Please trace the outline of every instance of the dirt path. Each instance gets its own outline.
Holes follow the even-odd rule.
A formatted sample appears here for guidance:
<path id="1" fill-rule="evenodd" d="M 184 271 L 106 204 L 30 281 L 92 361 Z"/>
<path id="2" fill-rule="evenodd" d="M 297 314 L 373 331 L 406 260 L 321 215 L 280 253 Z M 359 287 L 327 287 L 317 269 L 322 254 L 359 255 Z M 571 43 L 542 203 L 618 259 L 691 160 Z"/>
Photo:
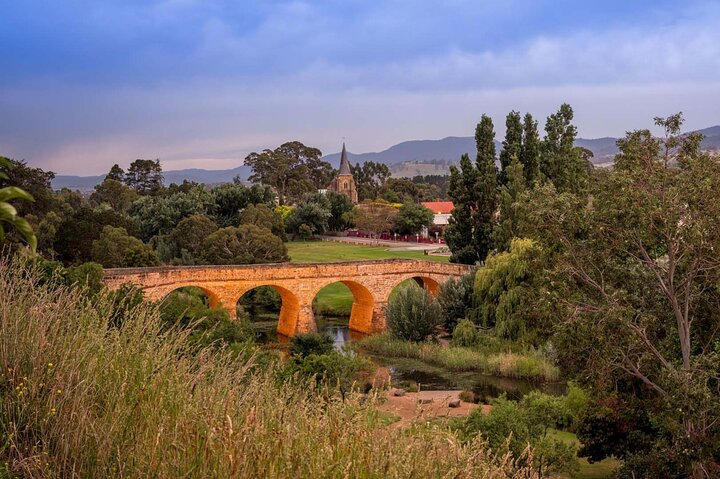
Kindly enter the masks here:
<path id="1" fill-rule="evenodd" d="M 423 391 L 419 393 L 408 392 L 403 396 L 397 397 L 388 392 L 384 403 L 380 405 L 380 410 L 396 415 L 401 419 L 393 423 L 393 427 L 405 428 L 416 422 L 437 418 L 462 417 L 467 415 L 478 407 L 482 407 L 485 415 L 489 410 L 490 406 L 461 402 L 459 407 L 455 408 L 448 407 L 448 403 L 452 400 L 458 398 L 460 391 Z M 429 403 L 421 404 L 420 401 L 431 399 Z"/>

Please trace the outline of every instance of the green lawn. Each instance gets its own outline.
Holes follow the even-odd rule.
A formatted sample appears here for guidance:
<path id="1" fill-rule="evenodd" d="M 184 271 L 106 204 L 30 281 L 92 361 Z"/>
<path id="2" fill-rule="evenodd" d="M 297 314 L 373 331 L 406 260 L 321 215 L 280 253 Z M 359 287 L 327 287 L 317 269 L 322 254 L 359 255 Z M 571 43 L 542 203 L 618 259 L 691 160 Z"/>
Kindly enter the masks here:
<path id="1" fill-rule="evenodd" d="M 285 243 L 292 262 L 300 263 L 323 262 L 333 262 L 382 259 L 394 258 L 415 259 L 442 262 L 448 262 L 450 257 L 425 255 L 423 251 L 410 251 L 384 246 L 372 246 L 319 241 L 303 242 L 299 241 Z"/>
<path id="2" fill-rule="evenodd" d="M 579 469 L 577 473 L 572 476 L 573 479 L 603 479 L 611 477 L 614 470 L 621 464 L 619 460 L 612 458 L 608 458 L 602 461 L 590 464 L 585 458 L 579 458 Z M 567 443 L 575 444 L 579 446 L 579 442 L 574 433 L 564 431 L 551 430 L 548 434 Z M 560 476 L 563 477 L 569 477 L 571 476 Z"/>
<path id="3" fill-rule="evenodd" d="M 384 246 L 373 246 L 317 241 L 296 241 L 286 243 L 291 261 L 298 263 L 331 262 L 367 260 L 395 258 L 416 259 L 442 262 L 446 262 L 450 259 L 445 256 L 437 256 L 425 255 L 423 251 L 413 251 L 401 250 Z M 349 315 L 353 300 L 352 294 L 348 288 L 341 283 L 334 283 L 320 290 L 315 300 L 314 309 L 317 314 L 342 315 Z"/>

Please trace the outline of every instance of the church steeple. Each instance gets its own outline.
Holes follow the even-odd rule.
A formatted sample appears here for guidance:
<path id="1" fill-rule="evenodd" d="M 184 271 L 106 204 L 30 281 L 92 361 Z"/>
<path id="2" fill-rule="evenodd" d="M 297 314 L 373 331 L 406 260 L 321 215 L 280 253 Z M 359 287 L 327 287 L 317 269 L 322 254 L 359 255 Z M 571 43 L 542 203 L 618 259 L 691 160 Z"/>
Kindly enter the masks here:
<path id="1" fill-rule="evenodd" d="M 348 161 L 345 143 L 343 142 L 340 165 L 339 170 L 339 175 L 352 175 L 349 161 Z"/>

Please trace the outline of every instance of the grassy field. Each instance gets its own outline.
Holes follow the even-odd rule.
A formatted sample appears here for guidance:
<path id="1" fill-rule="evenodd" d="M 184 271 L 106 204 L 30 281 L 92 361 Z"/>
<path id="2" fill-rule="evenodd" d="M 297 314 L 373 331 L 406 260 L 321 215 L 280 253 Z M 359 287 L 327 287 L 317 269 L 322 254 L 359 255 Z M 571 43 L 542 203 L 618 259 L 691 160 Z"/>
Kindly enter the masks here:
<path id="1" fill-rule="evenodd" d="M 415 259 L 442 262 L 449 262 L 449 256 L 439 256 L 425 255 L 423 251 L 411 251 L 383 246 L 375 246 L 359 245 L 348 243 L 342 243 L 315 241 L 304 242 L 298 241 L 285 243 L 292 262 L 299 263 L 322 262 L 320 263 L 331 262 L 387 259 L 392 258 Z"/>
<path id="2" fill-rule="evenodd" d="M 360 260 L 372 260 L 393 258 L 416 259 L 443 262 L 447 262 L 450 258 L 443 256 L 435 256 L 425 255 L 423 251 L 410 251 L 394 248 L 360 245 L 355 244 L 314 241 L 306 242 L 296 241 L 286 243 L 291 261 L 298 263 L 353 261 Z M 315 314 L 339 315 L 349 315 L 353 300 L 352 294 L 348 288 L 341 283 L 334 283 L 322 289 L 316 297 L 314 305 Z"/>

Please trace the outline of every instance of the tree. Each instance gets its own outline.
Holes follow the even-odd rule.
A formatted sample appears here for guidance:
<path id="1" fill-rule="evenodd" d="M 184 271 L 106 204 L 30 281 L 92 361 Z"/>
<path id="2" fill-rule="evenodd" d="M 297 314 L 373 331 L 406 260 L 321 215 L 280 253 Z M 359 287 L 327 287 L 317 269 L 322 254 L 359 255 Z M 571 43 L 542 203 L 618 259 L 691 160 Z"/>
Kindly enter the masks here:
<path id="1" fill-rule="evenodd" d="M 238 227 L 230 227 L 222 228 L 205 238 L 202 247 L 202 254 L 205 261 L 209 264 L 248 264 L 281 262 L 288 261 L 287 250 L 283 242 L 268 229 L 249 224 L 245 224 Z"/>
<path id="2" fill-rule="evenodd" d="M 547 321 L 543 321 L 542 312 L 545 308 L 541 294 L 537 294 L 538 290 L 537 283 L 542 280 L 542 251 L 538 244 L 529 239 L 513 239 L 508 253 L 491 254 L 484 265 L 476 271 L 474 291 L 474 304 L 476 308 L 476 321 L 485 327 L 493 327 L 497 336 L 512 340 L 524 339 L 538 344 L 537 337 L 546 338 L 551 333 L 547 329 Z"/>
<path id="3" fill-rule="evenodd" d="M 518 218 L 521 206 L 518 201 L 526 188 L 525 178 L 523 174 L 523 165 L 515 158 L 513 158 L 507 168 L 506 177 L 506 183 L 500 188 L 499 211 L 499 219 L 493 231 L 493 240 L 496 250 L 500 251 L 504 251 L 508 250 L 512 239 L 518 236 Z"/>
<path id="4" fill-rule="evenodd" d="M 434 216 L 433 212 L 421 204 L 415 203 L 411 201 L 407 201 L 399 208 L 395 223 L 398 233 L 403 234 L 415 234 L 420 232 L 425 227 L 430 226 L 433 222 Z"/>
<path id="5" fill-rule="evenodd" d="M 185 252 L 195 258 L 201 257 L 202 252 L 201 247 L 205 239 L 219 229 L 217 224 L 205 214 L 194 214 L 181 220 L 168 236 L 168 240 L 171 242 L 173 256 L 179 258 L 183 256 Z"/>
<path id="6" fill-rule="evenodd" d="M 351 199 L 346 195 L 331 191 L 327 191 L 326 195 L 330 205 L 330 211 L 331 215 L 328 221 L 328 229 L 331 231 L 341 231 L 352 226 L 352 220 L 351 213 L 354 209 L 354 205 Z"/>
<path id="7" fill-rule="evenodd" d="M 492 232 L 497 199 L 497 170 L 495 164 L 495 150 L 493 124 L 490 117 L 483 115 L 476 128 L 476 137 L 477 153 L 475 167 L 471 164 L 468 156 L 464 155 L 461 159 L 459 172 L 456 168 L 451 168 L 451 176 L 448 194 L 455 204 L 452 217 L 446 230 L 445 237 L 452 254 L 451 261 L 469 264 L 483 261 L 492 247 Z"/>
<path id="8" fill-rule="evenodd" d="M 577 135 L 577 129 L 571 122 L 573 118 L 573 111 L 570 105 L 564 103 L 557 112 L 547 118 L 545 127 L 546 135 L 542 143 L 541 152 L 540 171 L 546 178 L 552 182 L 559 191 L 566 191 L 579 192 L 587 186 L 587 172 L 588 168 L 585 160 L 580 156 L 580 152 L 573 146 Z"/>
<path id="9" fill-rule="evenodd" d="M 507 182 L 507 170 L 510 164 L 513 159 L 519 159 L 522 153 L 523 128 L 520 113 L 512 110 L 506 117 L 506 132 L 502 150 L 499 157 L 500 161 L 501 169 L 498 179 L 500 185 L 505 185 Z"/>
<path id="10" fill-rule="evenodd" d="M 392 230 L 395 224 L 395 220 L 399 210 L 384 200 L 379 200 L 373 201 L 367 200 L 356 207 L 355 223 L 357 228 L 363 231 L 370 232 L 376 239 L 380 233 Z"/>
<path id="11" fill-rule="evenodd" d="M 287 241 L 285 230 L 285 226 L 282 217 L 275 211 L 264 204 L 248 205 L 240 214 L 240 224 L 251 224 L 271 230 L 272 233 L 280 238 L 284 241 Z"/>
<path id="12" fill-rule="evenodd" d="M 642 396 L 642 411 L 658 429 L 652 447 L 643 454 L 671 458 L 680 469 L 679 477 L 706 477 L 718 474 L 720 405 L 716 389 L 718 346 L 717 312 L 720 307 L 720 195 L 720 160 L 699 151 L 699 135 L 680 135 L 681 115 L 655 119 L 665 131 L 665 138 L 657 139 L 647 130 L 631 132 L 619 143 L 616 169 L 595 175 L 590 200 L 584 199 L 584 205 L 536 205 L 560 249 L 559 271 L 567 280 L 558 284 L 557 299 L 568 307 L 567 320 L 558 325 L 561 362 L 569 374 L 595 388 L 596 394 L 627 404 Z M 630 461 L 625 465 L 627 474 L 642 472 Z"/>
<path id="13" fill-rule="evenodd" d="M 125 172 L 118 164 L 114 164 L 111 168 L 109 172 L 105 177 L 105 180 L 115 180 L 113 181 L 123 182 L 125 178 Z"/>
<path id="14" fill-rule="evenodd" d="M 319 160 L 322 154 L 319 149 L 306 146 L 297 140 L 283 144 L 274 150 L 265 149 L 261 153 L 253 152 L 245 158 L 245 165 L 252 169 L 252 174 L 249 179 L 255 182 L 261 182 L 272 187 L 276 190 L 280 205 L 284 205 L 288 197 L 296 198 L 307 192 L 325 187 L 328 183 L 318 184 L 328 176 L 329 163 Z"/>
<path id="15" fill-rule="evenodd" d="M 239 226 L 240 222 L 240 212 L 250 205 L 265 204 L 269 206 L 273 205 L 274 195 L 270 187 L 266 185 L 255 184 L 250 187 L 247 187 L 241 183 L 233 183 L 220 185 L 212 189 L 211 193 L 214 201 L 213 214 L 216 222 L 221 226 Z"/>
<path id="16" fill-rule="evenodd" d="M 330 210 L 331 206 L 328 198 L 321 194 L 308 194 L 299 202 L 286 219 L 285 224 L 288 232 L 294 235 L 299 234 L 301 225 L 305 225 L 310 228 L 312 234 L 324 234 L 328 227 L 332 214 Z"/>
<path id="17" fill-rule="evenodd" d="M 128 214 L 137 225 L 138 236 L 145 241 L 150 241 L 154 236 L 168 234 L 184 218 L 194 214 L 211 214 L 215 206 L 215 196 L 200 186 L 193 188 L 187 192 L 177 192 L 167 196 L 163 195 L 143 196 L 133 203 Z"/>
<path id="18" fill-rule="evenodd" d="M 424 340 L 433 333 L 438 326 L 442 324 L 441 308 L 427 291 L 416 284 L 412 283 L 399 289 L 395 295 L 390 298 L 387 308 L 387 326 L 393 336 L 401 339 L 418 342 Z"/>
<path id="19" fill-rule="evenodd" d="M 162 168 L 158 159 L 154 160 L 137 159 L 132 162 L 125 175 L 125 184 L 136 191 L 139 195 L 148 195 L 156 193 L 162 188 L 163 183 Z"/>
<path id="20" fill-rule="evenodd" d="M 442 314 L 446 331 L 453 332 L 457 323 L 461 320 L 467 318 L 468 312 L 472 307 L 475 276 L 474 272 L 463 275 L 460 279 L 451 278 L 441 285 L 438 301 L 442 309 Z"/>
<path id="21" fill-rule="evenodd" d="M 379 192 L 384 186 L 391 175 L 388 165 L 371 161 L 367 161 L 350 167 L 355 181 L 358 192 L 358 198 L 361 202 L 368 199 L 373 199 L 377 198 Z"/>
<path id="22" fill-rule="evenodd" d="M 153 266 L 160 264 L 157 256 L 153 250 L 139 239 L 129 235 L 125 229 L 121 227 L 116 228 L 108 225 L 103 228 L 99 239 L 93 241 L 92 248 L 92 260 L 107 268 Z"/>
<path id="23" fill-rule="evenodd" d="M 405 202 L 409 200 L 415 200 L 417 197 L 417 185 L 407 178 L 389 178 L 386 182 L 382 189 L 384 199 L 391 202 Z"/>
<path id="24" fill-rule="evenodd" d="M 123 213 L 127 212 L 132 204 L 139 196 L 136 191 L 126 186 L 119 181 L 105 177 L 107 178 L 100 184 L 95 186 L 95 191 L 89 199 L 97 204 L 107 204 L 116 211 Z"/>
<path id="25" fill-rule="evenodd" d="M 99 239 L 104 227 L 109 226 L 123 228 L 127 231 L 133 232 L 133 224 L 127 217 L 111 209 L 101 209 L 95 210 L 87 206 L 83 206 L 64 217 L 58 227 L 53 246 L 58 258 L 66 264 L 77 264 L 91 261 L 94 241 Z"/>
<path id="26" fill-rule="evenodd" d="M 23 201 L 15 204 L 18 217 L 27 217 L 31 215 L 37 218 L 41 218 L 56 206 L 56 202 L 51 185 L 51 181 L 55 177 L 55 173 L 37 168 L 30 167 L 23 161 L 14 160 L 0 156 L 0 165 L 4 178 L 0 178 L 0 189 L 9 186 L 21 189 L 32 197 L 34 201 Z"/>
<path id="27" fill-rule="evenodd" d="M 5 186 L 0 189 L 0 242 L 4 241 L 5 233 L 3 223 L 7 223 L 17 229 L 22 235 L 31 247 L 33 251 L 37 248 L 37 239 L 33 231 L 28 222 L 17 214 L 17 210 L 8 201 L 19 199 L 26 201 L 34 201 L 33 197 L 22 189 L 15 186 Z M 1 170 L 4 168 L 10 168 L 11 164 L 7 158 L 0 157 L 0 180 L 8 180 L 8 175 Z"/>
<path id="28" fill-rule="evenodd" d="M 523 171 L 526 181 L 527 187 L 532 187 L 535 182 L 539 179 L 539 167 L 541 148 L 541 141 L 539 137 L 537 121 L 534 121 L 531 114 L 527 113 L 524 118 L 523 122 L 522 145 L 519 158 L 520 162 L 523 166 Z"/>

